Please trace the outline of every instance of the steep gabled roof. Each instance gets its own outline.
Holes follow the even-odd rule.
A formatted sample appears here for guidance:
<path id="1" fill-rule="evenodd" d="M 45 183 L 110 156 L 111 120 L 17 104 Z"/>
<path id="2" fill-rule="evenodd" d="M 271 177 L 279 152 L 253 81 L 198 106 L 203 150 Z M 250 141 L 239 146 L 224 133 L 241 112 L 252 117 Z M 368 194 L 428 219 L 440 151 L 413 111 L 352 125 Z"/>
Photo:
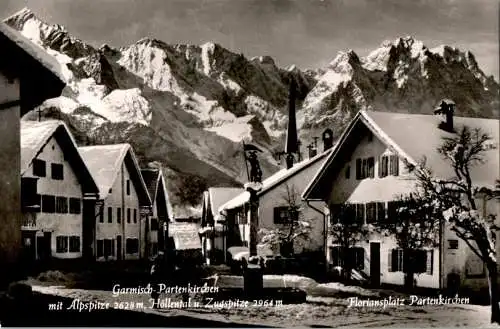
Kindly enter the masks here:
<path id="1" fill-rule="evenodd" d="M 47 51 L 34 43 L 27 38 L 20 32 L 9 26 L 5 22 L 0 22 L 0 33 L 9 39 L 30 56 L 41 64 L 62 82 L 65 82 L 65 78 L 62 69 L 61 64 L 54 57 L 47 53 Z"/>
<path id="2" fill-rule="evenodd" d="M 29 168 L 32 162 L 42 151 L 45 145 L 54 137 L 62 149 L 65 157 L 69 162 L 83 187 L 84 193 L 95 194 L 100 193 L 96 183 L 78 151 L 76 143 L 71 133 L 63 121 L 54 120 L 42 121 L 43 122 L 21 120 L 21 164 L 20 169 L 21 175 L 24 175 Z"/>
<path id="3" fill-rule="evenodd" d="M 150 168 L 146 169 L 141 169 L 141 173 L 147 187 L 150 198 L 152 203 L 156 202 L 156 198 L 159 192 L 159 189 L 162 189 L 165 196 L 166 205 L 168 216 L 172 221 L 173 217 L 173 210 L 167 191 L 166 187 L 166 183 L 161 169 L 153 169 Z"/>
<path id="4" fill-rule="evenodd" d="M 109 192 L 118 176 L 122 163 L 125 163 L 128 169 L 142 205 L 151 205 L 151 200 L 149 196 L 148 189 L 142 177 L 140 168 L 133 150 L 130 144 L 125 143 L 123 144 L 117 144 L 79 147 L 78 149 L 99 187 L 101 199 L 105 199 L 109 194 Z"/>
<path id="5" fill-rule="evenodd" d="M 243 188 L 216 187 L 212 187 L 208 189 L 209 200 L 210 202 L 210 208 L 213 215 L 215 217 L 217 216 L 219 207 L 236 196 L 244 192 Z"/>
<path id="6" fill-rule="evenodd" d="M 149 195 L 153 203 L 156 199 L 156 196 L 159 183 L 160 174 L 160 170 L 156 169 L 141 169 L 141 173 L 148 190 Z"/>
<path id="7" fill-rule="evenodd" d="M 326 159 L 326 156 L 331 153 L 332 149 L 326 151 L 319 154 L 312 158 L 304 160 L 296 164 L 290 169 L 285 168 L 280 170 L 266 179 L 262 183 L 262 189 L 258 192 L 258 196 L 262 196 L 276 187 L 287 181 L 287 180 L 303 171 L 319 161 Z M 238 208 L 242 206 L 249 201 L 250 193 L 245 191 L 238 195 L 221 206 L 217 208 L 217 212 L 224 212 L 222 211 Z"/>
<path id="8" fill-rule="evenodd" d="M 451 178 L 453 174 L 449 163 L 437 152 L 437 148 L 441 145 L 443 137 L 451 137 L 455 134 L 439 128 L 441 120 L 438 116 L 432 115 L 399 113 L 372 111 L 360 111 L 354 118 L 345 130 L 333 151 L 303 193 L 303 198 L 311 200 L 321 200 L 323 196 L 320 187 L 322 180 L 330 180 L 329 173 L 335 164 L 339 153 L 345 148 L 349 140 L 355 140 L 353 132 L 359 125 L 363 125 L 401 157 L 413 164 L 417 164 L 425 156 L 426 163 L 437 177 L 444 179 Z M 499 156 L 498 146 L 499 138 L 500 121 L 493 119 L 454 117 L 455 132 L 465 125 L 472 129 L 480 128 L 484 132 L 489 134 L 496 147 L 484 151 L 485 163 L 476 166 L 471 169 L 471 174 L 474 184 L 484 187 L 493 187 L 496 179 L 500 177 Z"/>

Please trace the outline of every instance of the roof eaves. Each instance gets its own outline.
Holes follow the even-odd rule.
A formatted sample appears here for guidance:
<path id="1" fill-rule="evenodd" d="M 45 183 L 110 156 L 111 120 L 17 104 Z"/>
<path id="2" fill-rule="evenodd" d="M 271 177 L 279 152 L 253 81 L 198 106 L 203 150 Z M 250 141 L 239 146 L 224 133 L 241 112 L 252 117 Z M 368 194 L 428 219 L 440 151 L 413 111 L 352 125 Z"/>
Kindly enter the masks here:
<path id="1" fill-rule="evenodd" d="M 313 158 L 308 162 L 299 168 L 284 176 L 280 179 L 267 186 L 257 193 L 259 197 L 264 195 L 278 186 L 285 181 L 293 177 L 317 162 L 322 159 L 323 159 L 332 152 L 332 149 L 328 149 L 330 150 L 325 151 Z"/>

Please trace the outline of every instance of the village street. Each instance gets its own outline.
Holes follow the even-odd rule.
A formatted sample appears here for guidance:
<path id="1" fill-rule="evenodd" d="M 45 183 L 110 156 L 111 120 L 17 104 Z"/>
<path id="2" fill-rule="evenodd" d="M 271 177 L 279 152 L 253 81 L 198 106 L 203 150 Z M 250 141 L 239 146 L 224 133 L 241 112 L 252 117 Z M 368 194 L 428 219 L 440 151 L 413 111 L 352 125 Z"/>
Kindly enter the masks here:
<path id="1" fill-rule="evenodd" d="M 127 304 L 133 311 L 154 313 L 166 316 L 188 316 L 217 321 L 264 326 L 285 327 L 295 326 L 328 327 L 340 328 L 345 327 L 458 327 L 467 326 L 479 328 L 487 328 L 496 327 L 489 323 L 489 306 L 469 305 L 445 305 L 409 306 L 409 298 L 405 306 L 369 307 L 348 307 L 350 303 L 349 297 L 343 296 L 358 296 L 359 300 L 378 299 L 378 292 L 355 287 L 347 287 L 334 283 L 318 285 L 329 297 L 307 296 L 307 303 L 277 306 L 263 307 L 208 308 L 202 303 L 197 307 L 191 307 L 179 309 L 173 308 L 167 308 L 156 310 L 150 308 L 150 298 L 149 294 L 139 295 L 122 295 L 114 298 L 111 291 L 74 289 L 70 289 L 58 286 L 38 285 L 32 282 L 33 290 L 37 292 L 65 297 L 80 301 L 110 303 L 111 307 L 117 303 Z M 163 294 L 160 299 L 170 298 L 178 301 L 180 296 Z M 394 298 L 409 297 L 394 293 Z M 168 319 L 164 325 L 168 325 Z"/>

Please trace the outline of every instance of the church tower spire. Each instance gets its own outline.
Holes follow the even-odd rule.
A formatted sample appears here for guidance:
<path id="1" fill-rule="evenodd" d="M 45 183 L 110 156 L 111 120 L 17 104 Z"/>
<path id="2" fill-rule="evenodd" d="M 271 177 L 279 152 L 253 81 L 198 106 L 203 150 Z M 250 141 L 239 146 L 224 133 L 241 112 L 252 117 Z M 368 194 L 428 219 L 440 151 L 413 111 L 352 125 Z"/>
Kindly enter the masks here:
<path id="1" fill-rule="evenodd" d="M 299 154 L 299 143 L 297 131 L 296 116 L 295 108 L 296 94 L 297 85 L 294 79 L 291 78 L 289 93 L 288 106 L 289 113 L 288 114 L 288 123 L 286 137 L 286 143 L 285 147 L 286 161 L 287 169 L 289 169 L 293 166 L 294 158 L 294 154 Z"/>

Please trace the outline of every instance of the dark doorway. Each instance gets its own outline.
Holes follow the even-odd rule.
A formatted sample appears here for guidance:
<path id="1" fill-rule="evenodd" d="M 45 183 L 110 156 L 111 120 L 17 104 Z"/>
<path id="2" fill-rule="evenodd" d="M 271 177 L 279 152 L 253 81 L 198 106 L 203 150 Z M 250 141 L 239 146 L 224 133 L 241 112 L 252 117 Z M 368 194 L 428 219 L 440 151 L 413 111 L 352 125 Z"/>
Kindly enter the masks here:
<path id="1" fill-rule="evenodd" d="M 122 237 L 123 236 L 119 235 L 116 237 L 117 245 L 117 260 L 121 260 L 122 258 Z"/>
<path id="2" fill-rule="evenodd" d="M 378 242 L 371 242 L 370 245 L 370 279 L 372 286 L 377 287 L 381 286 L 380 285 L 380 243 Z"/>
<path id="3" fill-rule="evenodd" d="M 38 256 L 38 259 L 42 261 L 46 261 L 50 259 L 51 257 L 51 232 L 45 232 L 44 231 L 43 236 L 38 236 L 36 240 L 36 244 Z"/>

